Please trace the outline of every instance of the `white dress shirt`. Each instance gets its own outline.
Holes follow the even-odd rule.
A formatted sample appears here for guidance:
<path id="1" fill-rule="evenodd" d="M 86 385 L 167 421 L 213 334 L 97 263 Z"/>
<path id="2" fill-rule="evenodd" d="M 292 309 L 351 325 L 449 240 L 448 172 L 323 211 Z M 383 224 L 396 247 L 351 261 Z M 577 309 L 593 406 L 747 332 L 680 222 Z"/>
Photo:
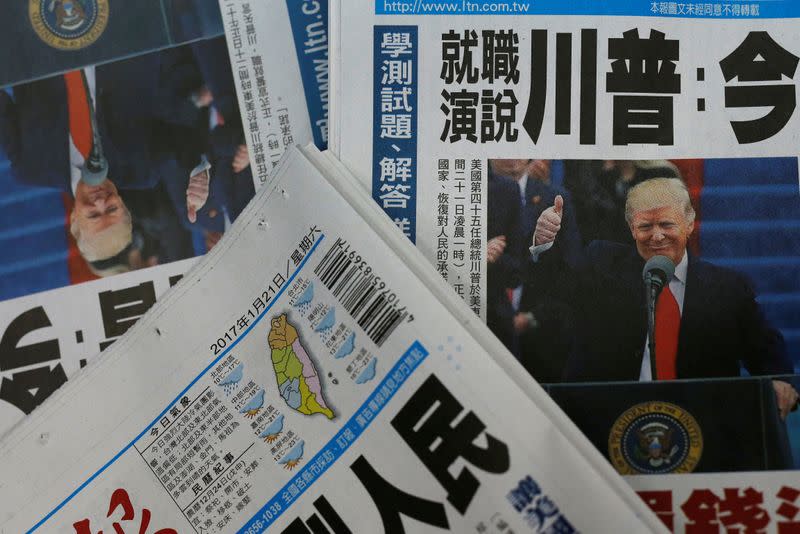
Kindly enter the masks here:
<path id="1" fill-rule="evenodd" d="M 71 134 L 68 131 L 68 137 L 70 161 L 71 189 L 74 197 L 77 185 L 81 178 L 82 174 L 81 169 L 85 161 L 83 156 L 74 144 Z M 83 69 L 91 97 L 90 105 L 94 108 L 96 80 L 95 75 L 95 67 L 91 66 Z"/>
<path id="2" fill-rule="evenodd" d="M 523 208 L 526 204 L 526 189 L 527 185 L 528 177 L 527 173 L 524 173 L 517 181 L 520 193 L 521 204 Z"/>

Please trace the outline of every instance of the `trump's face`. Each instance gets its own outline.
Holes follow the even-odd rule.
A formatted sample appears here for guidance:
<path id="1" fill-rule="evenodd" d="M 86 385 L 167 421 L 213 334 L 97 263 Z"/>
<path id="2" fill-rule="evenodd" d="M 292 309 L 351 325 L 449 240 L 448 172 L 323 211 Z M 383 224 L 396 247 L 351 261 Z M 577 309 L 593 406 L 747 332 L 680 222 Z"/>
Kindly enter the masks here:
<path id="1" fill-rule="evenodd" d="M 688 239 L 693 229 L 693 222 L 689 223 L 682 208 L 674 206 L 662 207 L 634 212 L 630 223 L 630 227 L 639 255 L 646 261 L 657 255 L 667 256 L 677 265 L 684 256 Z"/>
<path id="2" fill-rule="evenodd" d="M 73 216 L 78 222 L 82 234 L 87 236 L 96 234 L 112 225 L 117 224 L 125 218 L 127 210 L 114 184 L 108 179 L 96 186 L 88 186 L 80 180 L 75 193 L 75 204 Z"/>

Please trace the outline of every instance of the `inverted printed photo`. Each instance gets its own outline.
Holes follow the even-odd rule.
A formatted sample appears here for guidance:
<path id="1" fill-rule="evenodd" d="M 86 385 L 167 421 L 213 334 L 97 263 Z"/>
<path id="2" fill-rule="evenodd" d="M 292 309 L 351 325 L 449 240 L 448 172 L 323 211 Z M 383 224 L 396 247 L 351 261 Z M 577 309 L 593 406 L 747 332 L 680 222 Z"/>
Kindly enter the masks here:
<path id="1" fill-rule="evenodd" d="M 253 195 L 254 187 L 217 0 L 146 0 L 125 3 L 102 0 L 39 0 L 9 4 L 0 23 L 0 41 L 10 53 L 0 67 L 0 237 L 5 253 L 0 263 L 0 379 L 0 436 L 127 331 L 193 265 L 192 259 L 213 248 Z"/>
<path id="2" fill-rule="evenodd" d="M 0 69 L 0 85 L 6 86 L 43 78 L 53 74 L 110 61 L 197 40 L 223 35 L 223 25 L 218 1 L 204 0 L 139 0 L 135 2 L 121 2 L 110 0 L 30 0 L 19 2 L 8 2 L 3 7 L 3 16 L 0 20 L 0 47 L 13 52 L 5 54 Z"/>
<path id="3" fill-rule="evenodd" d="M 224 35 L 7 87 L 0 90 L 0 202 L 4 207 L 0 230 L 6 252 L 0 266 L 0 300 L 200 255 L 211 249 L 255 193 Z"/>
<path id="4" fill-rule="evenodd" d="M 489 160 L 487 223 L 487 316 L 490 327 L 535 379 L 547 385 L 552 396 L 622 473 L 748 470 L 800 467 L 800 421 L 795 378 L 800 362 L 800 198 L 797 158 L 751 158 L 747 159 L 612 161 Z"/>

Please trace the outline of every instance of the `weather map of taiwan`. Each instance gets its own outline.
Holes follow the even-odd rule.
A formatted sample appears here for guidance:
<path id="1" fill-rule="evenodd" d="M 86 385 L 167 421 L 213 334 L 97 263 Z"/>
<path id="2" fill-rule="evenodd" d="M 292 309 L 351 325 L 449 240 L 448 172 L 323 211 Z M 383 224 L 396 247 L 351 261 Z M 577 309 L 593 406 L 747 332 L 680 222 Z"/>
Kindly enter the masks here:
<path id="1" fill-rule="evenodd" d="M 323 396 L 320 378 L 316 368 L 308 353 L 301 343 L 296 328 L 287 320 L 287 316 L 283 314 L 271 319 L 271 326 L 268 336 L 268 341 L 271 352 L 271 358 L 281 396 L 286 402 L 289 407 L 305 415 L 311 415 L 322 412 L 328 419 L 334 419 L 334 413 L 328 406 Z"/>

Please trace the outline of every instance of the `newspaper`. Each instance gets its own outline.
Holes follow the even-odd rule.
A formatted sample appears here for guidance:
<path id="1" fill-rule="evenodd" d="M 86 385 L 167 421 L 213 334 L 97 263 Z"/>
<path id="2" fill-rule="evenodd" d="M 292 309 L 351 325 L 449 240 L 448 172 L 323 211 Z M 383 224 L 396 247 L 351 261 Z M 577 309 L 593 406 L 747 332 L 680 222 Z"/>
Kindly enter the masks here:
<path id="1" fill-rule="evenodd" d="M 750 473 L 745 481 L 736 473 L 716 473 L 690 477 L 679 475 L 651 475 L 628 477 L 628 481 L 672 532 L 711 531 L 739 529 L 767 532 L 790 532 L 798 527 L 798 499 L 800 492 L 797 487 L 797 474 L 793 471 Z"/>
<path id="2" fill-rule="evenodd" d="M 326 0 L 307 0 L 295 1 L 273 0 L 255 2 L 247 0 L 219 0 L 224 22 L 244 125 L 247 132 L 256 185 L 264 183 L 272 167 L 276 165 L 285 149 L 296 144 L 303 145 L 312 142 L 320 149 L 326 148 L 328 136 L 328 5 Z"/>
<path id="3" fill-rule="evenodd" d="M 315 54 L 298 55 L 295 65 L 283 55 L 263 54 L 263 50 L 283 50 L 294 45 L 293 10 L 267 13 L 263 4 L 224 2 L 224 17 L 215 1 L 148 0 L 124 5 L 101 0 L 85 2 L 22 2 L 4 11 L 0 41 L 13 50 L 0 70 L 0 135 L 0 202 L 5 214 L 0 220 L 0 238 L 7 253 L 0 265 L 0 378 L 0 436 L 131 326 L 194 263 L 194 259 L 212 249 L 251 198 L 272 165 L 261 150 L 269 145 L 271 159 L 276 162 L 288 144 L 315 142 L 323 147 L 324 110 L 303 97 L 300 63 Z M 83 156 L 72 136 L 66 77 L 84 78 L 95 117 L 97 141 L 108 164 L 108 179 L 100 194 L 80 187 Z M 285 132 L 278 144 L 265 131 L 263 146 L 251 126 L 253 99 L 274 103 L 275 125 Z M 94 226 L 107 224 L 121 231 L 104 229 L 105 238 L 86 239 Z M 242 47 L 260 46 L 242 67 Z M 320 128 L 312 133 L 309 115 Z M 259 117 L 272 108 L 259 106 Z M 223 22 L 228 29 L 228 43 L 223 35 Z"/>
<path id="4" fill-rule="evenodd" d="M 213 532 L 314 531 L 360 532 L 420 530 L 479 531 L 636 532 L 664 530 L 655 517 L 479 322 L 424 265 L 416 252 L 331 160 L 310 149 L 289 151 L 274 175 L 215 249 L 100 358 L 55 394 L 1 442 L 0 531 L 93 532 L 106 529 Z"/>
<path id="5" fill-rule="evenodd" d="M 693 424 L 674 424 L 666 419 L 698 412 L 687 390 L 711 392 L 715 386 L 679 381 L 684 408 L 659 402 L 633 406 L 651 376 L 640 265 L 629 287 L 616 292 L 618 266 L 601 276 L 604 264 L 585 260 L 614 242 L 636 253 L 637 239 L 625 214 L 626 194 L 636 185 L 658 177 L 681 179 L 693 208 L 692 220 L 681 234 L 689 262 L 680 335 L 685 348 L 704 338 L 706 346 L 678 364 L 678 378 L 738 377 L 740 373 L 782 378 L 772 383 L 769 379 L 738 379 L 731 387 L 756 388 L 756 382 L 779 392 L 793 382 L 800 357 L 797 268 L 800 264 L 800 187 L 797 159 L 796 77 L 800 47 L 794 27 L 800 13 L 788 2 L 684 3 L 680 2 L 592 3 L 418 0 L 380 1 L 350 0 L 331 3 L 331 78 L 333 89 L 330 146 L 403 233 L 539 382 L 595 382 L 598 403 L 631 391 L 630 409 L 611 413 L 607 433 L 592 440 L 622 473 L 684 472 L 721 464 L 723 442 L 742 429 L 721 420 L 743 415 L 736 404 L 721 405 L 710 399 L 700 408 L 720 419 L 699 437 Z M 785 468 L 796 467 L 800 452 L 800 414 L 783 412 L 776 431 L 788 431 Z M 556 212 L 560 226 L 553 250 L 532 250 L 541 215 Z M 653 418 L 689 438 L 682 442 L 642 427 Z M 590 264 L 596 279 L 564 278 L 565 266 Z M 576 388 L 574 412 L 585 414 L 583 429 L 600 424 L 588 414 Z M 735 328 L 721 324 L 732 312 L 740 318 Z M 564 285 L 587 290 L 582 294 L 560 293 Z M 654 383 L 652 401 L 666 401 Z M 661 445 L 680 454 L 661 458 Z M 752 313 L 739 314 L 738 297 Z M 705 268 L 720 274 L 697 279 Z M 599 383 L 613 381 L 604 397 Z M 642 304 L 630 301 L 642 291 Z"/>
<path id="6" fill-rule="evenodd" d="M 57 0 L 51 1 L 10 3 L 4 6 L 4 15 L 0 21 L 0 42 L 5 50 L 14 50 L 5 56 L 0 72 L 0 87 L 48 77 L 54 73 L 117 60 L 121 58 L 222 35 L 223 29 L 218 8 L 215 3 L 202 0 L 144 0 L 134 3 L 119 3 L 106 0 L 83 0 L 75 2 Z"/>
<path id="7" fill-rule="evenodd" d="M 35 294 L 0 302 L 0 315 L 6 322 L 0 344 L 2 378 L 0 389 L 0 435 L 4 434 L 16 423 L 28 415 L 50 395 L 78 373 L 89 361 L 126 332 L 156 301 L 168 289 L 178 282 L 183 275 L 197 260 L 192 258 L 160 266 Z"/>
<path id="8" fill-rule="evenodd" d="M 668 158 L 796 157 L 793 142 L 798 128 L 793 85 L 799 47 L 793 28 L 797 14 L 785 2 L 745 4 L 642 2 L 635 6 L 607 8 L 546 2 L 369 1 L 333 2 L 331 12 L 333 99 L 330 147 L 366 186 L 378 203 L 482 317 L 486 317 L 486 236 L 487 217 L 486 181 L 490 171 L 487 160 L 535 156 L 548 159 L 595 160 L 660 160 Z M 769 54 L 771 59 L 759 70 L 758 54 Z M 703 46 L 697 46 L 697 35 L 703 34 Z M 469 261 L 477 251 L 482 262 Z M 480 224 L 470 224 L 475 211 Z"/>

